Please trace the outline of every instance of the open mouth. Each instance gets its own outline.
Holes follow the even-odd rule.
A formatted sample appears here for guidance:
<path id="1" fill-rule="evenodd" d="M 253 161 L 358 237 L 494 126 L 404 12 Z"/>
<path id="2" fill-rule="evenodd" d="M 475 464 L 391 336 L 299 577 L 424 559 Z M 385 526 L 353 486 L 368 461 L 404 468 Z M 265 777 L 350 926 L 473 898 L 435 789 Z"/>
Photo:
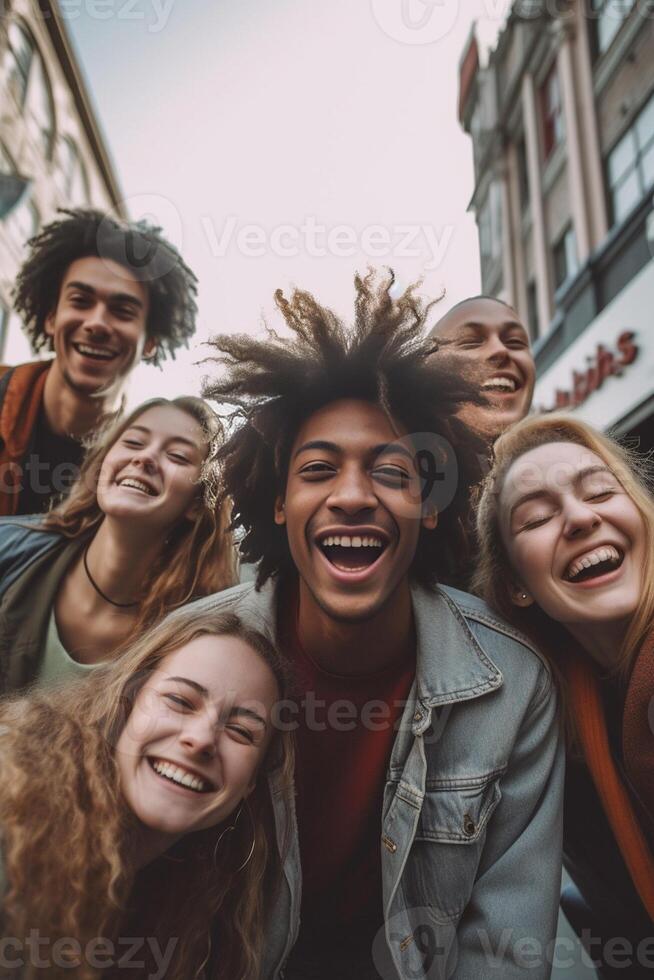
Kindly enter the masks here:
<path id="1" fill-rule="evenodd" d="M 147 760 L 154 773 L 161 778 L 180 787 L 199 794 L 209 793 L 215 790 L 213 784 L 184 768 L 164 760 L 148 757 Z"/>
<path id="2" fill-rule="evenodd" d="M 72 345 L 75 351 L 81 355 L 97 361 L 111 361 L 118 357 L 118 352 L 109 349 L 105 347 L 84 343 L 74 342 Z"/>
<path id="3" fill-rule="evenodd" d="M 158 495 L 155 489 L 144 481 L 137 478 L 126 477 L 116 481 L 117 485 L 123 488 L 127 487 L 149 496 L 156 496 Z"/>
<path id="4" fill-rule="evenodd" d="M 507 376 L 495 375 L 483 382 L 482 389 L 483 391 L 502 394 L 514 394 L 523 386 L 516 378 Z"/>
<path id="5" fill-rule="evenodd" d="M 589 551 L 572 562 L 565 571 L 563 578 L 570 583 L 577 584 L 602 577 L 618 569 L 624 561 L 624 553 L 614 546 L 607 545 Z"/>
<path id="6" fill-rule="evenodd" d="M 352 535 L 342 535 L 325 535 L 317 541 L 319 548 L 331 565 L 342 572 L 359 572 L 369 569 L 379 560 L 386 549 L 388 542 L 380 536 L 372 534 Z"/>

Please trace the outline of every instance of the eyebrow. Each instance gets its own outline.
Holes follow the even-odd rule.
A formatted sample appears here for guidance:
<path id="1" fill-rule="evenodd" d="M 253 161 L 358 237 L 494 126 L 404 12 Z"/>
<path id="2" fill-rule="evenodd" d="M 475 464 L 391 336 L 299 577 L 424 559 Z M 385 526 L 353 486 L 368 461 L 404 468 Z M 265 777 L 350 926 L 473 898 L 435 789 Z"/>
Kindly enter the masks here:
<path id="1" fill-rule="evenodd" d="M 167 678 L 169 681 L 182 683 L 187 685 L 206 698 L 209 694 L 208 689 L 202 685 L 188 678 L 177 676 L 172 676 Z"/>
<path id="2" fill-rule="evenodd" d="M 337 444 L 324 440 L 313 440 L 304 444 L 297 449 L 294 455 L 295 458 L 304 451 L 313 450 L 321 450 L 337 454 L 343 450 Z M 406 456 L 409 460 L 413 461 L 413 456 L 408 449 L 401 444 L 394 442 L 384 443 L 372 447 L 371 453 L 375 458 L 381 455 L 394 452 Z"/>
<path id="3" fill-rule="evenodd" d="M 173 435 L 169 437 L 169 441 L 178 441 L 186 444 L 193 448 L 198 448 L 195 442 L 181 435 Z M 125 433 L 132 430 L 138 430 L 148 435 L 152 435 L 152 430 L 145 426 L 137 424 L 132 424 L 125 429 Z"/>
<path id="4" fill-rule="evenodd" d="M 131 294 L 125 293 L 112 293 L 109 297 L 112 301 L 116 301 L 130 303 L 140 308 L 144 307 L 142 301 L 137 297 Z M 66 283 L 65 289 L 75 289 L 83 292 L 89 295 L 96 295 L 95 287 L 77 280 Z"/>
<path id="5" fill-rule="evenodd" d="M 573 484 L 578 486 L 584 479 L 596 473 L 605 473 L 615 478 L 611 470 L 605 465 L 593 465 L 580 470 L 573 478 Z M 545 488 L 541 488 L 522 495 L 511 507 L 509 517 L 512 518 L 515 511 L 523 504 L 532 500 L 542 498 L 548 495 L 549 491 Z"/>
<path id="6" fill-rule="evenodd" d="M 229 718 L 238 717 L 247 717 L 260 723 L 264 728 L 268 727 L 266 721 L 258 713 L 247 707 L 238 705 L 231 708 L 229 714 Z M 185 684 L 204 697 L 208 697 L 209 693 L 208 689 L 202 685 L 188 678 L 177 676 L 172 676 L 167 678 L 168 681 Z"/>

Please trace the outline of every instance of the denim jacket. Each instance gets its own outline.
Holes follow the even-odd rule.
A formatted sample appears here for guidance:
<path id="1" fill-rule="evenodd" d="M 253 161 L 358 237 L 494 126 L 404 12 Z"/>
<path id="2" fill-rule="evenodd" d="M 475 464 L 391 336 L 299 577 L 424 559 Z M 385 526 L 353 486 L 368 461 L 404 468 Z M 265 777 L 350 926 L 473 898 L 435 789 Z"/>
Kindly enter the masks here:
<path id="1" fill-rule="evenodd" d="M 373 958 L 379 965 L 389 953 L 399 978 L 454 978 L 458 980 L 512 980 L 527 971 L 534 980 L 547 980 L 551 971 L 547 948 L 555 936 L 561 875 L 562 800 L 564 757 L 553 679 L 546 663 L 528 641 L 475 597 L 444 587 L 432 591 L 411 587 L 417 639 L 416 675 L 388 765 L 380 833 L 385 928 L 373 947 Z M 272 770 L 269 780 L 285 882 L 266 935 L 263 980 L 282 980 L 287 959 L 300 931 L 301 874 L 294 800 L 282 791 L 278 773 Z M 275 587 L 269 584 L 257 593 L 250 583 L 198 601 L 196 607 L 230 610 L 275 640 Z"/>

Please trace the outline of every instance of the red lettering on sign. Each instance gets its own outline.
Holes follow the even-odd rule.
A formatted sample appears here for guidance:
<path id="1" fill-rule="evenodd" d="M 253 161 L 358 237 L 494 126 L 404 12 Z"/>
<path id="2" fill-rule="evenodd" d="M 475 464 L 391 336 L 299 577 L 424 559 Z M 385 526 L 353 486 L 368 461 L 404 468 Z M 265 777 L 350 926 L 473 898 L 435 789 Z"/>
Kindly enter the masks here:
<path id="1" fill-rule="evenodd" d="M 620 376 L 623 372 L 623 368 L 628 366 L 636 360 L 640 349 L 635 342 L 636 332 L 627 330 L 620 334 L 616 342 L 617 353 L 608 349 L 602 344 L 598 344 L 594 354 L 587 357 L 588 369 L 580 371 L 575 369 L 572 373 L 572 384 L 570 390 L 556 389 L 554 403 L 547 411 L 579 406 L 593 393 L 602 387 L 605 380 L 612 376 Z"/>

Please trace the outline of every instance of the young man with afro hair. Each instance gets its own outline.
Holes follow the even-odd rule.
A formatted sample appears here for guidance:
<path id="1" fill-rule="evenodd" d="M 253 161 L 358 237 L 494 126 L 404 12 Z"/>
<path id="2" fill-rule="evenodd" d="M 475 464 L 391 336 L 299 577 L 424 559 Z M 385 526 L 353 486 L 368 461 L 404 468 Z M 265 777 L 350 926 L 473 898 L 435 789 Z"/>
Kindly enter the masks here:
<path id="1" fill-rule="evenodd" d="M 487 978 L 495 968 L 503 980 L 523 977 L 525 942 L 541 956 L 528 962 L 533 976 L 543 980 L 551 974 L 546 948 L 555 935 L 561 863 L 562 752 L 551 671 L 533 647 L 475 597 L 436 584 L 456 564 L 469 486 L 476 480 L 479 445 L 456 414 L 463 403 L 479 397 L 424 338 L 426 309 L 411 289 L 395 299 L 392 277 L 382 282 L 371 273 L 356 282 L 356 322 L 350 330 L 305 291 L 275 298 L 292 337 L 218 336 L 212 342 L 223 371 L 204 394 L 232 408 L 233 432 L 221 451 L 225 494 L 231 498 L 242 559 L 256 566 L 256 580 L 199 601 L 196 607 L 232 610 L 265 631 L 289 659 L 296 682 L 294 700 L 284 706 L 277 721 L 295 730 L 297 753 L 294 793 L 280 771 L 270 773 L 271 800 L 284 875 L 279 891 L 266 897 L 272 904 L 261 976 L 265 980 L 390 980 L 394 978 Z M 196 740 L 199 766 L 204 752 L 224 752 L 223 739 L 238 739 L 236 715 L 251 719 L 241 739 L 262 737 L 252 710 L 230 704 L 234 721 L 220 705 L 210 710 L 217 723 Z"/>
<path id="2" fill-rule="evenodd" d="M 196 302 L 196 279 L 175 248 L 162 237 L 160 230 L 144 222 L 126 223 L 94 210 L 65 211 L 29 242 L 29 254 L 18 275 L 14 292 L 14 307 L 21 316 L 34 353 L 54 351 L 54 357 L 0 370 L 0 516 L 47 511 L 51 499 L 70 485 L 77 473 L 83 457 L 83 443 L 119 406 L 121 391 L 130 372 L 143 357 L 156 365 L 190 339 L 195 330 Z"/>

